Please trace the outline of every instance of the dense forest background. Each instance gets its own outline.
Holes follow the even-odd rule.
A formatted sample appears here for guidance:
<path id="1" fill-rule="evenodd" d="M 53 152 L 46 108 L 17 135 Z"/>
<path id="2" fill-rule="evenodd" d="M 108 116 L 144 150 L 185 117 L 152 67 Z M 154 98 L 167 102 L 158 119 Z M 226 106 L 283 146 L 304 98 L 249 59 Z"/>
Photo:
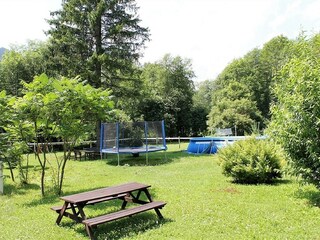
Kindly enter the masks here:
<path id="1" fill-rule="evenodd" d="M 144 43 L 149 40 L 149 29 L 140 25 L 135 2 L 128 0 L 118 5 L 113 5 L 112 1 L 105 1 L 105 5 L 97 5 L 92 1 L 66 0 L 62 9 L 52 13 L 52 19 L 48 20 L 51 27 L 47 34 L 49 39 L 45 42 L 31 41 L 22 46 L 13 46 L 2 54 L 0 65 L 0 90 L 5 90 L 9 95 L 18 96 L 23 96 L 21 80 L 29 84 L 37 76 L 43 73 L 55 78 L 79 76 L 82 81 L 86 81 L 95 88 L 111 89 L 117 112 L 117 120 L 128 121 L 145 120 L 149 121 L 165 119 L 167 136 L 200 136 L 214 134 L 217 128 L 232 128 L 233 135 L 243 135 L 255 132 L 263 132 L 271 118 L 270 108 L 277 100 L 273 93 L 273 88 L 277 81 L 279 70 L 295 56 L 295 50 L 301 42 L 310 43 L 318 40 L 319 34 L 307 38 L 302 34 L 295 39 L 289 39 L 282 35 L 274 37 L 260 48 L 254 48 L 242 57 L 232 60 L 215 79 L 210 79 L 200 82 L 194 82 L 195 73 L 192 68 L 192 60 L 183 58 L 183 56 L 173 56 L 169 53 L 157 61 L 141 65 L 138 60 L 143 53 Z"/>

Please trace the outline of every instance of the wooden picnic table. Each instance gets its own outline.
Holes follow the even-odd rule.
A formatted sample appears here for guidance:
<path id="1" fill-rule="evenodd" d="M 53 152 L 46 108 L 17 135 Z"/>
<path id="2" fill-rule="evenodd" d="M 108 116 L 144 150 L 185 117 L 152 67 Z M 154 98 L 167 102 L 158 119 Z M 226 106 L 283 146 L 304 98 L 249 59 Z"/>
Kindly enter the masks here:
<path id="1" fill-rule="evenodd" d="M 147 185 L 135 182 L 103 188 L 71 195 L 60 197 L 64 202 L 63 206 L 53 207 L 51 209 L 57 212 L 58 216 L 56 222 L 59 225 L 63 217 L 68 217 L 79 223 L 83 223 L 90 238 L 94 239 L 92 228 L 98 225 L 122 218 L 153 209 L 155 210 L 159 218 L 163 218 L 163 217 L 159 210 L 167 203 L 159 201 L 154 202 L 148 190 L 151 185 Z M 93 205 L 98 203 L 117 199 L 122 201 L 122 205 L 120 211 L 119 211 L 88 219 L 84 211 L 84 208 L 89 205 Z M 125 209 L 128 202 L 140 204 L 139 206 L 133 208 Z M 143 192 L 149 201 L 141 200 L 141 196 Z"/>
<path id="2" fill-rule="evenodd" d="M 84 150 L 84 157 L 86 161 L 88 157 L 89 160 L 93 160 L 97 158 L 97 157 L 101 157 L 100 149 L 96 147 L 91 147 L 93 148 L 86 148 L 82 149 Z"/>

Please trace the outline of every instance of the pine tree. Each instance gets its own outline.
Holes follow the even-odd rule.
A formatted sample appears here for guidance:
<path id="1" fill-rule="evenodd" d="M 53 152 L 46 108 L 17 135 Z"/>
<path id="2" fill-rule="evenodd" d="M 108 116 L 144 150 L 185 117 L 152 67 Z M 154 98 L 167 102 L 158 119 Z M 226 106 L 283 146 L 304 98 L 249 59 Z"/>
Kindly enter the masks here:
<path id="1" fill-rule="evenodd" d="M 50 37 L 50 52 L 53 58 L 52 67 L 58 71 L 61 75 L 72 77 L 79 75 L 82 79 L 87 80 L 95 87 L 101 87 L 110 88 L 116 92 L 120 92 L 121 83 L 125 80 L 133 81 L 132 76 L 135 70 L 134 65 L 141 55 L 140 51 L 144 44 L 149 38 L 149 34 L 148 29 L 140 26 L 140 20 L 137 14 L 138 8 L 134 0 L 65 0 L 62 4 L 62 9 L 51 13 L 51 19 L 48 21 L 51 27 L 47 33 Z"/>

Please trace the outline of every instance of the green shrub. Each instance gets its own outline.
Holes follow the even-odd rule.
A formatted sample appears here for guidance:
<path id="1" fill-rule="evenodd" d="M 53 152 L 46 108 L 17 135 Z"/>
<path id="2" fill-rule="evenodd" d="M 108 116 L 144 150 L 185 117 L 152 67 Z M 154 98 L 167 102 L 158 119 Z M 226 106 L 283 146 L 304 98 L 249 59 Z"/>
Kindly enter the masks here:
<path id="1" fill-rule="evenodd" d="M 219 150 L 218 157 L 221 163 L 224 175 L 233 178 L 234 181 L 240 183 L 269 183 L 277 178 L 281 178 L 282 174 L 282 168 L 284 161 L 284 156 L 280 148 L 274 144 L 266 140 L 258 140 L 254 138 L 250 138 L 250 139 L 238 141 L 231 145 Z"/>

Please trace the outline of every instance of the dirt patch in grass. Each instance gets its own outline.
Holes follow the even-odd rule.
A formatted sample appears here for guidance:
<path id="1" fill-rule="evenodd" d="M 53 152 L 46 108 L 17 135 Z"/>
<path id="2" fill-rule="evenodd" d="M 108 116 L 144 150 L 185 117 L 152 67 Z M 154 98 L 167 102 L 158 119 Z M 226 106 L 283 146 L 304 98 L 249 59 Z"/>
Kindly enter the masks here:
<path id="1" fill-rule="evenodd" d="M 242 193 L 238 190 L 232 187 L 229 187 L 225 188 L 216 190 L 219 192 L 222 192 L 234 194 L 238 194 Z"/>

